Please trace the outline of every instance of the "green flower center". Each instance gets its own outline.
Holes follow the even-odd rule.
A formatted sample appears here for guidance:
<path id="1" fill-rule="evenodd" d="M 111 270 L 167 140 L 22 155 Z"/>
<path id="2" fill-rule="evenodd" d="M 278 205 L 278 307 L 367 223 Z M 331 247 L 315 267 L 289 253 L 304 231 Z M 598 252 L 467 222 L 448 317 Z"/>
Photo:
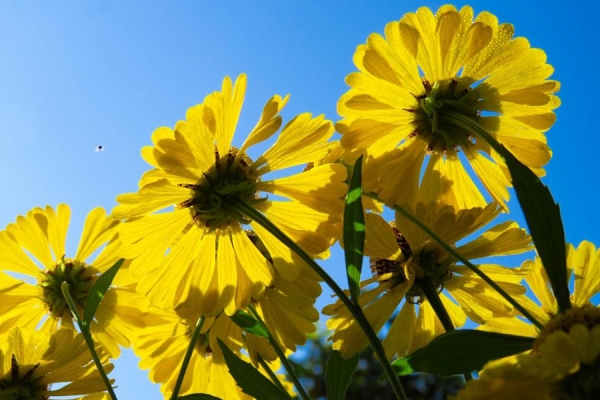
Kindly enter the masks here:
<path id="1" fill-rule="evenodd" d="M 448 280 L 452 277 L 452 273 L 448 269 L 448 264 L 439 260 L 446 258 L 444 252 L 438 248 L 430 250 L 423 250 L 419 255 L 414 255 L 410 261 L 417 274 L 414 285 L 409 290 L 406 295 L 406 300 L 419 305 L 424 300 L 425 295 L 418 281 L 427 279 L 430 280 L 439 293 L 444 289 L 444 282 Z"/>
<path id="2" fill-rule="evenodd" d="M 452 122 L 456 118 L 468 118 L 476 121 L 480 115 L 478 107 L 479 94 L 468 86 L 472 81 L 465 78 L 457 78 L 447 79 L 435 82 L 433 86 L 427 79 L 423 77 L 424 94 L 414 96 L 418 102 L 418 108 L 407 110 L 415 113 L 415 120 L 417 127 L 410 137 L 419 135 L 427 144 L 427 149 L 429 153 L 437 151 L 442 153 L 451 148 L 457 151 L 461 148 L 467 148 L 475 143 L 475 139 L 470 132 Z"/>
<path id="3" fill-rule="evenodd" d="M 50 313 L 57 318 L 72 317 L 71 313 L 62 293 L 61 286 L 63 282 L 67 282 L 69 286 L 69 292 L 78 307 L 83 308 L 93 283 L 95 273 L 85 263 L 69 258 L 63 258 L 52 267 L 42 272 L 43 277 L 38 281 L 38 285 L 42 288 L 42 297 Z"/>
<path id="4" fill-rule="evenodd" d="M 43 376 L 34 377 L 35 372 L 39 366 L 39 363 L 32 366 L 21 376 L 19 365 L 13 353 L 11 361 L 11 371 L 6 373 L 4 377 L 0 378 L 0 399 L 31 400 L 45 400 L 49 398 L 43 395 L 48 389 L 48 386 L 40 383 L 39 382 Z"/>
<path id="5" fill-rule="evenodd" d="M 251 222 L 231 205 L 231 200 L 235 198 L 250 204 L 254 204 L 265 200 L 267 198 L 258 198 L 256 187 L 259 181 L 255 174 L 255 170 L 251 168 L 252 160 L 246 155 L 238 156 L 238 150 L 233 146 L 225 156 L 221 157 L 215 148 L 215 164 L 204 175 L 199 181 L 193 184 L 179 184 L 179 186 L 191 189 L 191 198 L 179 204 L 180 208 L 189 208 L 194 221 L 200 225 L 206 227 L 210 230 L 224 229 L 234 223 L 247 224 Z"/>

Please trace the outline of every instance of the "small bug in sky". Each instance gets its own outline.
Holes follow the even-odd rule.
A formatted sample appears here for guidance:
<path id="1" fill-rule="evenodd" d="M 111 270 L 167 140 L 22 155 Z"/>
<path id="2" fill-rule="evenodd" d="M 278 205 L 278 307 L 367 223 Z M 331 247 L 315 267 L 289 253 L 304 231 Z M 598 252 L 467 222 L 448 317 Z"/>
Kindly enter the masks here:
<path id="1" fill-rule="evenodd" d="M 95 152 L 100 152 L 104 151 L 104 147 L 101 145 L 99 145 L 95 148 Z"/>

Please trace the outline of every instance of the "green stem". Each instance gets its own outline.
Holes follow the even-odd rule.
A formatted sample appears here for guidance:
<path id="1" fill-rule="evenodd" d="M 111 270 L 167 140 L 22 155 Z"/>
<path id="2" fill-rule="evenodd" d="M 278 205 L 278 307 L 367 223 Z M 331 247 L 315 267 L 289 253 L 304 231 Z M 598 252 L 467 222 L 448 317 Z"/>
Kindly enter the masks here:
<path id="1" fill-rule="evenodd" d="M 195 348 L 195 345 L 205 320 L 205 316 L 201 315 L 198 320 L 195 328 L 192 334 L 189 345 L 184 356 L 182 364 L 171 398 L 171 400 L 177 400 L 181 386 L 187 370 L 192 355 Z"/>
<path id="2" fill-rule="evenodd" d="M 281 382 L 277 377 L 276 375 L 269 366 L 267 362 L 261 357 L 259 355 L 258 360 L 259 365 L 265 370 L 265 371 L 269 376 L 276 386 L 280 389 L 285 393 L 287 393 L 287 391 Z"/>
<path id="3" fill-rule="evenodd" d="M 439 295 L 439 293 L 430 278 L 422 278 L 415 281 L 422 290 L 444 328 L 446 332 L 455 330 L 453 323 Z M 467 382 L 473 378 L 469 372 L 462 375 Z"/>
<path id="4" fill-rule="evenodd" d="M 497 284 L 483 272 L 468 260 L 461 255 L 452 247 L 445 242 L 428 227 L 410 213 L 399 206 L 392 206 L 393 209 L 405 217 L 423 230 L 445 250 L 476 274 L 496 291 L 511 305 L 516 309 L 536 327 L 541 330 L 543 329 L 543 325 L 538 321 L 522 306 Z M 370 193 L 365 193 L 363 194 L 381 201 L 376 194 Z"/>
<path id="5" fill-rule="evenodd" d="M 337 284 L 306 252 L 287 236 L 276 226 L 261 213 L 243 201 L 238 199 L 232 198 L 230 204 L 266 229 L 277 238 L 285 245 L 293 251 L 317 273 L 334 292 L 348 309 L 357 322 L 361 327 L 379 360 L 397 398 L 402 400 L 406 400 L 406 396 L 398 378 L 386 357 L 385 352 L 376 334 L 359 306 L 349 299 L 344 292 Z"/>
<path id="6" fill-rule="evenodd" d="M 455 328 L 448 313 L 441 300 L 437 290 L 433 284 L 431 278 L 427 278 L 417 279 L 415 281 L 422 290 L 433 309 L 443 326 L 446 332 L 454 330 Z"/>
<path id="7" fill-rule="evenodd" d="M 117 397 L 108 378 L 101 361 L 96 351 L 90 331 L 88 327 L 84 327 L 83 322 L 79 313 L 76 305 L 69 292 L 69 284 L 64 281 L 61 284 L 61 290 L 69 308 L 77 323 L 92 356 L 94 362 L 98 370 L 112 400 L 117 400 Z"/>
<path id="8" fill-rule="evenodd" d="M 310 398 L 304 389 L 299 380 L 291 364 L 287 358 L 284 352 L 277 342 L 264 322 L 258 313 L 252 305 L 249 305 L 248 308 L 251 313 L 261 326 L 267 333 L 269 342 L 272 347 L 282 363 L 298 392 L 300 396 L 303 400 L 310 400 Z"/>

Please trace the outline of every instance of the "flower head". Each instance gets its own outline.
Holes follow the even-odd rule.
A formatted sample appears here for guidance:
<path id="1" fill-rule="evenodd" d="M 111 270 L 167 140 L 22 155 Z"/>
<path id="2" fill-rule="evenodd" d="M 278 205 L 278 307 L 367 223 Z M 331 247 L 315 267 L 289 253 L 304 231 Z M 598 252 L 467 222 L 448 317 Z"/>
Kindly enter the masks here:
<path id="1" fill-rule="evenodd" d="M 337 234 L 345 190 L 346 169 L 340 164 L 324 164 L 288 177 L 268 179 L 267 173 L 301 165 L 322 158 L 335 145 L 327 142 L 333 133 L 333 125 L 321 116 L 314 118 L 309 114 L 301 114 L 285 125 L 275 143 L 254 161 L 247 153 L 248 148 L 269 138 L 279 130 L 283 119 L 278 114 L 288 100 L 275 95 L 266 104 L 259 122 L 238 149 L 231 145 L 245 94 L 246 76 L 240 75 L 234 85 L 229 77 L 224 78 L 222 89 L 207 96 L 203 103 L 188 110 L 185 121 L 177 122 L 175 129 L 159 128 L 151 135 L 154 145 L 143 149 L 144 159 L 154 167 L 141 178 L 139 192 L 118 196 L 119 204 L 113 211 L 114 218 L 127 219 L 120 231 L 126 254 L 136 259 L 131 264 L 132 273 L 140 279 L 138 291 L 148 294 L 152 302 L 161 308 L 169 308 L 188 302 L 204 315 L 215 315 L 223 309 L 230 315 L 248 305 L 251 298 L 258 298 L 273 281 L 276 270 L 283 279 L 295 280 L 301 272 L 302 261 L 272 235 L 238 208 L 241 203 L 262 213 L 314 257 L 326 255 L 331 241 Z M 258 250 L 244 231 L 249 226 L 259 236 L 272 257 L 272 265 Z M 267 192 L 276 195 L 276 199 L 268 199 Z"/>
<path id="2" fill-rule="evenodd" d="M 572 308 L 563 313 L 559 313 L 556 301 L 551 291 L 549 279 L 539 257 L 524 262 L 522 267 L 532 270 L 525 279 L 535 299 L 520 295 L 518 301 L 545 327 L 540 332 L 531 324 L 518 318 L 508 317 L 494 319 L 478 329 L 490 331 L 500 331 L 513 334 L 536 337 L 532 350 L 518 355 L 492 361 L 485 365 L 478 380 L 471 381 L 457 394 L 457 399 L 482 399 L 487 398 L 514 399 L 515 393 L 522 394 L 524 399 L 554 399 L 595 398 L 600 395 L 600 386 L 596 384 L 600 366 L 600 309 L 589 302 L 600 290 L 600 285 L 597 272 L 600 267 L 600 253 L 591 242 L 584 241 L 576 248 L 570 244 L 566 245 L 567 259 L 567 279 L 574 277 L 573 292 L 571 296 Z"/>
<path id="3" fill-rule="evenodd" d="M 377 214 L 366 214 L 366 235 L 364 253 L 369 256 L 373 277 L 361 283 L 363 290 L 359 298 L 359 302 L 367 318 L 377 333 L 389 319 L 394 319 L 382 344 L 389 359 L 397 354 L 401 357 L 425 345 L 432 339 L 445 331 L 425 295 L 423 285 L 431 284 L 436 288 L 454 326 L 461 327 L 469 316 L 475 322 L 482 324 L 494 317 L 511 314 L 512 309 L 492 288 L 468 268 L 462 265 L 417 226 L 397 213 L 395 222 L 390 225 Z M 494 226 L 486 231 L 477 239 L 460 245 L 456 243 L 492 221 L 499 211 L 498 205 L 493 203 L 484 208 L 456 210 L 451 206 L 431 202 L 418 204 L 411 213 L 433 230 L 447 243 L 455 247 L 456 251 L 467 259 L 479 259 L 485 257 L 515 254 L 529 250 L 531 241 L 528 235 L 513 222 L 508 221 Z M 368 343 L 359 326 L 339 300 L 334 304 L 325 307 L 322 313 L 332 316 L 327 323 L 328 328 L 335 330 L 333 334 L 334 348 L 340 350 L 344 356 L 348 357 L 359 351 Z M 524 289 L 519 283 L 524 274 L 524 269 L 513 269 L 491 264 L 482 264 L 477 266 L 511 295 L 523 294 Z M 401 309 L 396 316 L 391 317 L 401 303 Z"/>
<path id="4" fill-rule="evenodd" d="M 600 310 L 596 307 L 589 305 L 577 306 L 553 317 L 537 338 L 531 351 L 487 363 L 479 374 L 479 379 L 470 381 L 457 395 L 458 400 L 493 399 L 594 399 L 600 397 L 600 384 L 597 377 L 600 372 Z"/>
<path id="5" fill-rule="evenodd" d="M 70 329 L 60 329 L 53 333 L 38 331 L 30 331 L 15 327 L 5 334 L 0 335 L 2 342 L 0 349 L 0 399 L 23 399 L 40 400 L 61 398 L 67 396 L 90 394 L 96 394 L 100 400 L 100 393 L 106 390 L 103 382 L 97 371 L 83 337 Z M 103 364 L 104 369 L 108 374 L 112 369 L 112 364 Z M 52 389 L 55 384 L 60 384 L 60 388 Z M 108 358 L 103 357 L 105 363 Z"/>
<path id="6" fill-rule="evenodd" d="M 235 385 L 227 370 L 217 339 L 221 340 L 233 351 L 241 355 L 244 349 L 254 366 L 264 371 L 265 363 L 270 364 L 272 368 L 278 369 L 277 356 L 266 339 L 245 332 L 224 312 L 215 317 L 207 318 L 196 346 L 182 388 L 182 394 L 203 392 L 224 398 L 246 398 Z M 297 346 L 305 343 L 308 335 L 316 330 L 314 323 L 318 320 L 319 314 L 313 305 L 321 292 L 318 276 L 308 266 L 303 266 L 300 276 L 294 281 L 284 280 L 277 272 L 272 284 L 266 288 L 261 298 L 252 300 L 252 308 L 262 319 L 277 343 L 284 351 L 291 352 L 295 351 Z M 161 390 L 167 397 L 171 394 L 193 327 L 200 316 L 196 310 L 187 304 L 182 304 L 174 310 L 161 310 L 154 308 L 145 316 L 146 325 L 144 329 L 137 332 L 138 336 L 134 342 L 134 351 L 141 358 L 140 367 L 144 369 L 150 368 L 150 379 L 161 384 Z M 259 251 L 272 263 L 271 257 L 257 235 L 251 232 L 246 233 Z"/>
<path id="7" fill-rule="evenodd" d="M 5 230 L 0 232 L 0 244 L 3 250 L 0 254 L 0 274 L 0 288 L 3 300 L 0 304 L 0 334 L 17 325 L 23 329 L 32 331 L 43 321 L 42 331 L 53 332 L 62 326 L 74 328 L 73 317 L 64 299 L 60 285 L 67 281 L 71 295 L 81 313 L 91 289 L 100 276 L 120 259 L 119 243 L 116 239 L 118 222 L 107 215 L 102 208 L 95 208 L 87 216 L 76 253 L 73 257 L 67 257 L 66 238 L 70 220 L 70 207 L 61 203 L 56 210 L 49 206 L 33 209 L 23 216 L 18 216 L 15 223 L 9 224 Z M 91 326 L 92 334 L 114 358 L 120 354 L 119 345 L 129 347 L 131 330 L 140 325 L 144 301 L 142 297 L 124 285 L 119 287 L 120 273 L 101 302 Z M 7 273 L 24 278 L 20 279 Z"/>
<path id="8" fill-rule="evenodd" d="M 458 11 L 450 4 L 439 8 L 435 15 L 425 6 L 385 26 L 385 37 L 374 33 L 355 51 L 354 62 L 359 71 L 348 75 L 346 81 L 351 88 L 338 102 L 338 111 L 345 119 L 338 124 L 342 145 L 350 154 L 367 153 L 364 175 L 364 186 L 371 191 L 377 191 L 386 202 L 397 204 L 401 200 L 405 201 L 418 192 L 422 166 L 429 155 L 421 187 L 432 200 L 440 199 L 459 208 L 483 207 L 487 202 L 465 170 L 463 163 L 467 161 L 493 199 L 505 208 L 510 183 L 504 163 L 472 127 L 478 123 L 522 162 L 541 175 L 551 155 L 543 133 L 556 121 L 552 110 L 560 104 L 554 93 L 560 88 L 558 82 L 546 79 L 554 72 L 542 50 L 531 48 L 526 38 L 513 38 L 514 30 L 511 24 L 498 24 L 497 17 L 484 11 L 474 18 L 473 10 L 467 6 Z M 465 157 L 458 156 L 461 149 Z M 389 176 L 399 177 L 390 181 Z"/>

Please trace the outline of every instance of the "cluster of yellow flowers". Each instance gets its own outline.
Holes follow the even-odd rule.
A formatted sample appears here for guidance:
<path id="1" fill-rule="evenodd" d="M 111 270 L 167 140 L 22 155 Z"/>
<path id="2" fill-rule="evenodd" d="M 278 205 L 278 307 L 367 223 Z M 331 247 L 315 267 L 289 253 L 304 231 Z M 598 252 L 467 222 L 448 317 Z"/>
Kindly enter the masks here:
<path id="1" fill-rule="evenodd" d="M 433 12 L 425 7 L 385 26 L 384 36 L 373 33 L 353 54 L 357 71 L 347 76 L 348 91 L 338 101 L 338 113 L 344 118 L 336 124 L 305 112 L 284 124 L 279 114 L 289 99 L 277 95 L 268 100 L 257 123 L 238 149 L 232 145 L 246 90 L 246 75 L 224 79 L 221 90 L 211 93 L 172 128 L 162 127 L 152 133 L 152 145 L 142 149 L 142 158 L 152 167 L 140 178 L 138 192 L 119 195 L 110 215 L 98 207 L 88 214 L 75 255 L 65 254 L 70 212 L 68 205 L 31 209 L 0 233 L 0 398 L 42 399 L 81 394 L 87 399 L 108 398 L 61 289 L 65 281 L 80 313 L 97 279 L 120 259 L 126 259 L 102 300 L 91 325 L 91 333 L 106 371 L 122 347 L 131 347 L 153 382 L 159 382 L 165 398 L 173 394 L 179 370 L 197 323 L 201 326 L 179 394 L 205 393 L 225 399 L 247 398 L 229 373 L 218 339 L 292 394 L 292 385 L 275 373 L 282 364 L 267 340 L 244 331 L 232 319 L 241 309 L 262 320 L 283 352 L 293 353 L 315 329 L 320 313 L 313 305 L 321 292 L 321 277 L 257 217 L 263 216 L 313 258 L 323 260 L 342 235 L 342 218 L 351 167 L 362 154 L 366 235 L 363 253 L 370 258 L 371 278 L 361 282 L 358 303 L 376 333 L 394 316 L 382 342 L 388 359 L 409 355 L 449 329 L 461 327 L 469 317 L 484 330 L 538 337 L 533 351 L 492 362 L 457 395 L 459 399 L 515 397 L 515 393 L 526 393 L 527 398 L 568 398 L 566 392 L 582 389 L 577 374 L 597 368 L 600 347 L 600 319 L 589 299 L 600 290 L 600 253 L 589 242 L 567 247 L 569 275 L 575 275 L 572 313 L 560 316 L 541 262 L 536 258 L 515 269 L 485 262 L 477 266 L 548 328 L 541 333 L 524 319 L 503 297 L 399 211 L 390 223 L 380 215 L 384 208 L 407 210 L 469 261 L 532 251 L 531 237 L 513 221 L 496 223 L 471 241 L 463 240 L 491 223 L 506 208 L 511 177 L 503 158 L 472 127 L 479 126 L 540 177 L 551 155 L 544 133 L 554 124 L 559 83 L 548 79 L 553 71 L 542 50 L 531 48 L 526 38 L 513 38 L 513 28 L 485 11 L 475 16 L 471 8 L 446 5 Z M 349 358 L 368 345 L 367 335 L 346 306 L 339 300 L 323 309 L 334 347 Z M 450 321 L 441 321 L 427 295 L 432 287 L 438 294 Z M 253 160 L 251 148 L 276 136 L 270 148 Z M 525 294 L 529 289 L 539 300 L 540 305 Z M 342 140 L 331 140 L 337 129 Z"/>

